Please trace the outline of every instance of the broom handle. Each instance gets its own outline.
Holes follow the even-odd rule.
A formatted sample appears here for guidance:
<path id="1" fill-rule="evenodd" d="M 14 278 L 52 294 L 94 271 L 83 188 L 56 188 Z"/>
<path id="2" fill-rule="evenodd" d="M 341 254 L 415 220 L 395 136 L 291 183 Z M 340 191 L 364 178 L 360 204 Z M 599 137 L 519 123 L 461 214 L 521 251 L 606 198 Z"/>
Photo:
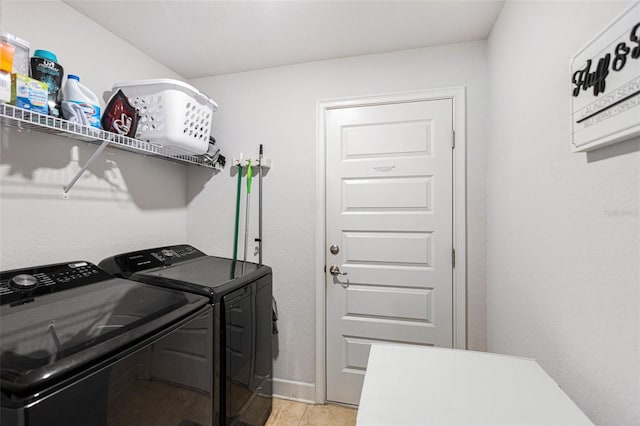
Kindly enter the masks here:
<path id="1" fill-rule="evenodd" d="M 263 164 L 262 166 L 263 156 L 263 146 L 264 145 L 260 144 L 259 151 L 259 228 L 258 232 L 259 232 L 258 238 L 259 250 L 258 252 L 259 256 L 259 265 L 262 265 L 262 257 L 263 259 L 262 250 L 262 208 L 263 204 L 262 197 L 263 193 L 262 192 Z"/>
<path id="2" fill-rule="evenodd" d="M 236 206 L 235 227 L 234 242 L 233 257 L 233 261 L 237 260 L 238 245 L 239 229 L 240 203 L 241 191 L 242 169 L 242 165 L 238 165 L 238 174 L 237 193 Z"/>

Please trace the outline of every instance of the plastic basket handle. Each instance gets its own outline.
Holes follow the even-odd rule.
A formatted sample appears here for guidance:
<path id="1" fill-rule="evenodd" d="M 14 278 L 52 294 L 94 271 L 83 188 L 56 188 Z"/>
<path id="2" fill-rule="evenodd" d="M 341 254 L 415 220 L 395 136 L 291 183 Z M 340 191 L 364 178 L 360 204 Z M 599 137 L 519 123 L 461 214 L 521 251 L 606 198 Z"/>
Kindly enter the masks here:
<path id="1" fill-rule="evenodd" d="M 205 105 L 209 103 L 210 102 L 209 97 L 199 92 L 193 96 L 198 103 Z"/>

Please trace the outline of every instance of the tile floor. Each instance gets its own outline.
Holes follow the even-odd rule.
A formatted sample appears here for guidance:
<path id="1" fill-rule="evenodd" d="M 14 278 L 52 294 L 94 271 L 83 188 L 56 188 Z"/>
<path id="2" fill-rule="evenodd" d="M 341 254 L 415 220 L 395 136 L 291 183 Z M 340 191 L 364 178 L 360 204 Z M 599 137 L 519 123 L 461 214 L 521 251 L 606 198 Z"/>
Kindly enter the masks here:
<path id="1" fill-rule="evenodd" d="M 272 413 L 265 426 L 355 426 L 357 410 L 353 408 L 348 408 L 335 405 L 312 405 L 299 402 L 274 398 Z"/>

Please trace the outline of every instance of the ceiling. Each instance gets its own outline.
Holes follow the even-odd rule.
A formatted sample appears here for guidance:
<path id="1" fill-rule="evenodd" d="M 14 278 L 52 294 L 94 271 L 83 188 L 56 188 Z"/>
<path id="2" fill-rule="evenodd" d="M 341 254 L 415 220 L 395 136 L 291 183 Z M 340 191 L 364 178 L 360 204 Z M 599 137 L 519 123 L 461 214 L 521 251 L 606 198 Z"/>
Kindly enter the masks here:
<path id="1" fill-rule="evenodd" d="M 503 0 L 344 1 L 299 0 L 295 1 L 253 1 L 155 0 L 151 1 L 79 0 L 64 0 L 67 4 L 187 79 L 266 68 L 304 62 L 346 57 L 482 39 L 487 38 L 500 11 Z"/>

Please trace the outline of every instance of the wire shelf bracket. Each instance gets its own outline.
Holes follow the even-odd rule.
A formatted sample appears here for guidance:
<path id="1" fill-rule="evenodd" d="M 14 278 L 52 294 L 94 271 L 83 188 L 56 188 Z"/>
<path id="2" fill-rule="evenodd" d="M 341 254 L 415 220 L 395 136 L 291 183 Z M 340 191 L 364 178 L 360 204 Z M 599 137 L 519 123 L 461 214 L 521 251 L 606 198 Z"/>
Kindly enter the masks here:
<path id="1" fill-rule="evenodd" d="M 63 198 L 68 199 L 68 193 L 80 177 L 86 170 L 100 155 L 110 142 L 108 141 L 103 141 L 102 143 L 89 159 L 82 167 L 70 182 L 63 189 Z"/>

